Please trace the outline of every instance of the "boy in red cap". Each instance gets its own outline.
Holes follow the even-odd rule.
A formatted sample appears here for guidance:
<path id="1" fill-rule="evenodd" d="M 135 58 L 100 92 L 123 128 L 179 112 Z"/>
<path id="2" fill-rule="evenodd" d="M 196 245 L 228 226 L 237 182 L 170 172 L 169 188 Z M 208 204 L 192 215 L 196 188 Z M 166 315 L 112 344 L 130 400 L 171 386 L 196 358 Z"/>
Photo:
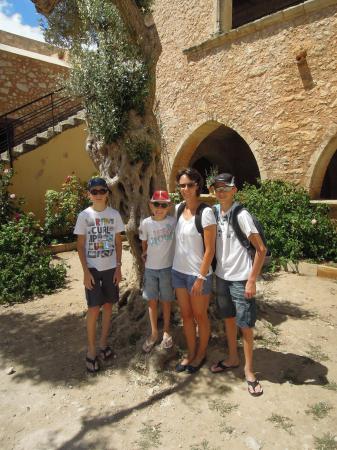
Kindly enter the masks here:
<path id="1" fill-rule="evenodd" d="M 142 257 L 145 264 L 145 268 L 143 292 L 143 298 L 148 301 L 148 307 L 151 326 L 151 335 L 145 341 L 143 345 L 144 352 L 150 352 L 158 340 L 158 328 L 157 324 L 158 312 L 158 301 L 160 300 L 162 306 L 164 322 L 162 344 L 162 348 L 171 348 L 173 344 L 172 336 L 170 334 L 170 321 L 171 303 L 174 299 L 174 295 L 171 278 L 171 271 L 173 259 L 174 243 L 174 233 L 176 222 L 175 218 L 168 215 L 171 205 L 171 201 L 168 192 L 160 190 L 153 193 L 150 203 L 151 216 L 142 221 L 139 230 L 139 235 L 142 242 Z"/>

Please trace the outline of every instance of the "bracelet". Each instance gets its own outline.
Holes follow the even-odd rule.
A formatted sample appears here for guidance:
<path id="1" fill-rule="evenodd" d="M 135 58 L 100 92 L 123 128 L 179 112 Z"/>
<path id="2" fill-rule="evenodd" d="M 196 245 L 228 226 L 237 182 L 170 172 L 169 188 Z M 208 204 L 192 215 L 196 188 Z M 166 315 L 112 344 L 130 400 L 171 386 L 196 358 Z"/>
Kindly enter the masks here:
<path id="1" fill-rule="evenodd" d="M 207 277 L 204 276 L 199 273 L 197 276 L 197 278 L 202 280 L 205 281 L 207 280 Z"/>
<path id="2" fill-rule="evenodd" d="M 122 266 L 122 263 L 121 262 L 117 262 L 116 265 L 118 267 Z"/>

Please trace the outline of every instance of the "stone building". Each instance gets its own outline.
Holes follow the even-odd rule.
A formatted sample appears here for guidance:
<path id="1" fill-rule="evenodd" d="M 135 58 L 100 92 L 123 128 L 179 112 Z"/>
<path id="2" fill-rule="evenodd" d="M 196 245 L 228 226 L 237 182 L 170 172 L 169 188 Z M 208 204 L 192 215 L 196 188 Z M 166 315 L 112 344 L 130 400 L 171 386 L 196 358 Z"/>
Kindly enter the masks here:
<path id="1" fill-rule="evenodd" d="M 68 73 L 68 64 L 63 60 L 64 54 L 58 48 L 38 41 L 20 36 L 0 30 L 0 115 L 12 110 L 37 98 L 54 91 L 57 87 L 58 78 L 63 74 Z"/>
<path id="2" fill-rule="evenodd" d="M 66 177 L 74 173 L 84 182 L 97 171 L 85 150 L 87 132 L 84 120 L 74 116 L 73 111 L 67 116 L 64 103 L 60 93 L 53 94 L 54 108 L 50 106 L 51 98 L 49 94 L 59 89 L 59 79 L 68 74 L 69 66 L 65 60 L 63 51 L 51 45 L 0 30 L 0 158 L 9 164 L 7 155 L 8 138 L 20 135 L 28 137 L 19 141 L 20 145 L 13 147 L 13 162 L 14 176 L 12 180 L 11 192 L 25 199 L 24 209 L 35 213 L 37 219 L 43 219 L 45 202 L 44 201 L 45 194 L 48 189 L 59 190 Z M 56 121 L 51 127 L 50 120 L 52 114 L 56 119 L 61 109 L 63 114 L 62 120 Z"/>
<path id="3" fill-rule="evenodd" d="M 306 1 L 274 0 L 269 2 L 254 0 L 170 0 L 154 0 L 153 17 L 163 49 L 157 67 L 157 94 L 156 113 L 162 132 L 163 145 L 166 155 L 166 171 L 170 189 L 174 191 L 176 171 L 183 166 L 192 165 L 204 173 L 216 165 L 220 171 L 234 172 L 241 187 L 243 181 L 255 182 L 257 178 L 289 180 L 305 187 L 313 199 L 337 199 L 337 50 L 336 43 L 337 21 L 337 0 L 310 0 Z"/>

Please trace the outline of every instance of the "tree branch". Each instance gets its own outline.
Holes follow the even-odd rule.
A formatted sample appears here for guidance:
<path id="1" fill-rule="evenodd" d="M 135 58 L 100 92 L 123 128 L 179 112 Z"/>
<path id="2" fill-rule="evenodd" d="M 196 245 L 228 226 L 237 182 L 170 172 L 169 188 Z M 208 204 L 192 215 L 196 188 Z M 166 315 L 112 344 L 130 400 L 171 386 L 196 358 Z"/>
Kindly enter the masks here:
<path id="1" fill-rule="evenodd" d="M 35 5 L 36 8 L 38 12 L 43 14 L 46 15 L 50 14 L 50 13 L 55 7 L 60 0 L 31 0 Z"/>
<path id="2" fill-rule="evenodd" d="M 153 61 L 155 65 L 156 63 L 161 51 L 160 41 L 156 30 L 154 26 L 148 27 L 145 24 L 143 14 L 137 6 L 134 0 L 111 0 L 117 8 L 133 42 L 137 45 L 148 62 Z"/>

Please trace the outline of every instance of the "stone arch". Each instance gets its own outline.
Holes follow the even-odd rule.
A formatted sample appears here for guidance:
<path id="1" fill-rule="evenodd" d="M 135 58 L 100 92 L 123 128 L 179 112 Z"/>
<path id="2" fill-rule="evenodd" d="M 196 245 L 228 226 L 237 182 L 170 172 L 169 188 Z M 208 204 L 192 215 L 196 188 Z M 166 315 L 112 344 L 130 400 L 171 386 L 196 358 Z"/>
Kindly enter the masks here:
<path id="1" fill-rule="evenodd" d="M 254 174 L 254 181 L 257 178 L 266 179 L 266 173 L 263 166 L 262 158 L 259 152 L 259 143 L 253 140 L 248 136 L 243 134 L 237 128 L 230 125 L 225 125 L 216 120 L 209 120 L 201 123 L 194 127 L 192 132 L 190 128 L 186 135 L 181 141 L 179 145 L 173 161 L 169 182 L 169 187 L 170 191 L 175 191 L 175 178 L 178 171 L 182 168 L 190 165 L 198 167 L 197 161 L 208 157 L 207 152 L 202 147 L 207 148 L 207 143 L 212 139 L 234 139 L 237 143 L 240 142 L 242 147 L 245 147 L 246 155 L 248 155 L 253 167 Z M 233 165 L 233 160 L 227 169 L 223 169 L 229 171 Z M 252 182 L 247 177 L 243 176 L 242 180 Z M 232 170 L 236 175 L 235 170 Z M 242 184 L 240 179 L 240 184 Z"/>
<path id="2" fill-rule="evenodd" d="M 311 198 L 314 199 L 319 199 L 321 192 L 325 175 L 326 175 L 328 167 L 337 150 L 337 127 L 333 127 L 329 132 L 324 140 L 317 150 L 313 154 L 310 160 L 308 172 L 307 171 L 305 182 L 305 187 L 308 191 Z"/>

